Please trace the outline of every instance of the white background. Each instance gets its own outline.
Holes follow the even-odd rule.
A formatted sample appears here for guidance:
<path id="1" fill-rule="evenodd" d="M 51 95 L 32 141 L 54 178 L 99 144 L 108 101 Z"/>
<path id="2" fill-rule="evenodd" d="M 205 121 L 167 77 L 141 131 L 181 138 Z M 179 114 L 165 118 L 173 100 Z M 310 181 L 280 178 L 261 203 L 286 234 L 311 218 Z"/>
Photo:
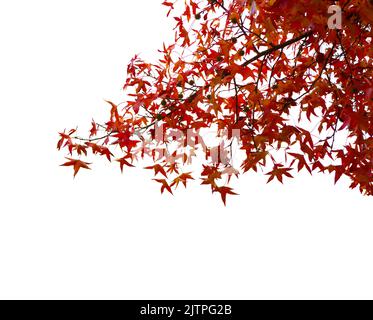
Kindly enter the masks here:
<path id="1" fill-rule="evenodd" d="M 83 171 L 73 180 L 72 169 L 59 167 L 65 154 L 56 152 L 57 132 L 77 125 L 86 130 L 93 116 L 97 120 L 106 119 L 108 108 L 103 99 L 111 99 L 119 103 L 123 97 L 122 88 L 127 62 L 136 53 L 142 53 L 145 58 L 154 57 L 158 48 L 172 39 L 172 21 L 165 18 L 165 9 L 155 0 L 140 1 L 116 0 L 96 1 L 0 0 L 0 75 L 1 137 L 0 182 L 1 187 L 0 222 L 0 298 L 65 299 L 238 299 L 373 298 L 373 223 L 372 200 L 348 189 L 348 180 L 333 186 L 333 177 L 303 175 L 282 185 L 275 183 L 266 185 L 266 178 L 260 174 L 244 175 L 235 186 L 240 196 L 228 198 L 228 207 L 224 208 L 219 198 L 197 182 L 186 190 L 180 189 L 176 196 L 160 195 L 159 185 L 152 181 L 151 173 L 140 168 L 127 170 L 121 175 L 117 164 L 108 165 L 104 160 L 95 162 L 93 172 Z"/>

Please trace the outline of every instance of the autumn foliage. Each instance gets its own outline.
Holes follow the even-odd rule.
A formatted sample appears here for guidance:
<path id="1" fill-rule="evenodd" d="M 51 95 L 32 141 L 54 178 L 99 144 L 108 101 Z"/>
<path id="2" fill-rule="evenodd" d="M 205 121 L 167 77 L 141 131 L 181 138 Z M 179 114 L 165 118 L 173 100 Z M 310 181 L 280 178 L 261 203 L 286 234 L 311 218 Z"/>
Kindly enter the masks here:
<path id="1" fill-rule="evenodd" d="M 129 64 L 124 88 L 127 100 L 119 105 L 108 102 L 110 110 L 107 121 L 101 124 L 94 121 L 87 137 L 77 136 L 76 129 L 61 133 L 57 148 L 68 150 L 68 158 L 64 166 L 73 166 L 75 176 L 79 170 L 90 168 L 89 163 L 81 159 L 91 153 L 105 157 L 109 161 L 115 160 L 122 172 L 142 160 L 151 161 L 144 168 L 153 172 L 162 192 L 172 193 L 180 185 L 186 186 L 192 180 L 198 180 L 209 187 L 213 193 L 219 193 L 225 204 L 227 195 L 235 194 L 229 183 L 231 178 L 252 170 L 268 174 L 268 181 L 292 178 L 297 171 L 334 173 L 336 183 L 342 175 L 351 179 L 351 188 L 359 188 L 363 194 L 372 195 L 373 133 L 372 25 L 373 21 L 373 4 L 371 0 L 322 1 L 318 0 L 199 0 L 180 0 L 163 2 L 174 24 L 175 42 L 160 49 L 160 59 L 156 62 L 146 62 L 136 55 Z M 329 29 L 329 5 L 339 5 L 342 10 L 342 29 Z M 204 133 L 214 132 L 219 141 L 217 146 L 208 146 Z M 201 171 L 188 172 L 191 163 L 198 163 Z M 192 148 L 186 141 L 190 133 L 194 134 Z M 233 145 L 238 145 L 240 152 L 232 155 Z"/>

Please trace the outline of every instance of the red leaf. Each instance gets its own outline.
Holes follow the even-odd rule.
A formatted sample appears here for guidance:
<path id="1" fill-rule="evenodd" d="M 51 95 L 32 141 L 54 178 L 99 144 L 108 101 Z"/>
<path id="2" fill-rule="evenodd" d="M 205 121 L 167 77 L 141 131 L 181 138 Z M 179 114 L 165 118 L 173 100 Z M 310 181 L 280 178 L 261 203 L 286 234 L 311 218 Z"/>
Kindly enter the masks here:
<path id="1" fill-rule="evenodd" d="M 90 131 L 90 137 L 95 136 L 96 136 L 98 131 L 96 123 L 92 120 L 92 127 Z"/>
<path id="2" fill-rule="evenodd" d="M 174 179 L 171 185 L 171 187 L 175 185 L 177 187 L 181 182 L 186 188 L 187 184 L 187 181 L 190 180 L 194 180 L 190 173 L 185 173 L 183 174 L 182 174 L 178 177 Z"/>
<path id="3" fill-rule="evenodd" d="M 165 179 L 152 179 L 155 181 L 162 184 L 161 188 L 161 192 L 163 195 L 164 190 L 166 190 L 170 193 L 173 194 L 172 191 L 171 187 L 170 187 Z"/>
<path id="4" fill-rule="evenodd" d="M 145 169 L 154 170 L 155 174 L 155 176 L 159 173 L 160 173 L 167 178 L 167 174 L 163 167 L 161 165 L 157 164 L 156 165 L 147 167 L 145 167 Z"/>
<path id="5" fill-rule="evenodd" d="M 219 192 L 221 196 L 222 200 L 224 204 L 225 206 L 226 204 L 226 197 L 228 194 L 231 195 L 238 195 L 237 193 L 233 192 L 233 190 L 232 188 L 223 186 L 224 187 L 216 187 L 214 191 L 215 192 Z"/>
<path id="6" fill-rule="evenodd" d="M 291 168 L 281 168 L 280 165 L 276 165 L 278 166 L 275 166 L 274 170 L 266 174 L 269 175 L 271 175 L 270 176 L 267 182 L 268 183 L 274 179 L 276 177 L 279 182 L 283 183 L 283 177 L 284 175 L 290 178 L 293 178 L 293 176 L 288 172 L 292 170 Z"/>
<path id="7" fill-rule="evenodd" d="M 116 161 L 120 163 L 121 172 L 123 173 L 124 164 L 125 165 L 129 167 L 134 167 L 134 165 L 133 165 L 127 161 L 127 159 L 131 159 L 131 156 L 127 155 L 128 156 L 125 156 L 121 158 L 116 160 Z"/>
<path id="8" fill-rule="evenodd" d="M 89 170 L 91 169 L 87 166 L 91 164 L 92 163 L 87 163 L 80 160 L 73 159 L 69 158 L 65 158 L 69 160 L 69 161 L 61 165 L 62 166 L 73 166 L 74 170 L 74 177 L 76 176 L 80 169 L 80 168 L 89 169 Z"/>

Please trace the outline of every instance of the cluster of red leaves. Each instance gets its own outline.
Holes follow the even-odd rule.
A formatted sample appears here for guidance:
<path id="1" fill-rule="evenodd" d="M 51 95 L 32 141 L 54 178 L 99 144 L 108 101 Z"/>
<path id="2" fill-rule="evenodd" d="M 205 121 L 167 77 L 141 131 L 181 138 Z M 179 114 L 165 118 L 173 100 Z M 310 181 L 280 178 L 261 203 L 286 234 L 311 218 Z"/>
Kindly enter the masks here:
<path id="1" fill-rule="evenodd" d="M 268 171 L 269 181 L 275 178 L 281 182 L 285 176 L 291 178 L 293 169 L 334 173 L 336 182 L 343 174 L 351 179 L 351 188 L 357 187 L 366 195 L 373 195 L 373 137 L 373 117 L 372 40 L 373 4 L 371 0 L 338 0 L 343 12 L 343 29 L 328 29 L 328 7 L 335 1 L 305 0 L 292 1 L 288 0 L 187 0 L 181 4 L 176 1 L 166 1 L 162 4 L 169 9 L 168 14 L 175 13 L 175 43 L 160 50 L 162 57 L 157 63 L 148 63 L 135 56 L 128 66 L 125 89 L 129 97 L 122 109 L 110 101 L 111 110 L 109 119 L 103 126 L 93 121 L 89 139 L 77 138 L 74 131 L 61 133 L 58 148 L 67 148 L 70 154 L 86 156 L 88 151 L 104 156 L 110 161 L 115 147 L 120 153 L 118 159 L 121 169 L 133 166 L 134 161 L 149 155 L 154 164 L 147 168 L 164 177 L 155 179 L 161 186 L 161 190 L 170 192 L 181 183 L 186 186 L 188 181 L 193 179 L 190 173 L 181 173 L 197 154 L 185 148 L 182 142 L 173 154 L 163 152 L 173 142 L 156 140 L 155 127 L 161 124 L 165 130 L 196 130 L 215 127 L 220 131 L 240 130 L 241 149 L 245 156 L 240 168 L 212 158 L 209 149 L 203 148 L 207 162 L 201 169 L 202 184 L 210 186 L 212 191 L 220 194 L 225 204 L 227 194 L 236 194 L 227 185 L 232 175 L 260 169 Z M 80 168 L 89 168 L 86 162 L 69 158 L 65 166 L 73 166 L 76 175 Z M 145 133 L 155 143 L 149 152 L 144 152 Z M 203 139 L 199 139 L 195 148 L 203 144 Z"/>

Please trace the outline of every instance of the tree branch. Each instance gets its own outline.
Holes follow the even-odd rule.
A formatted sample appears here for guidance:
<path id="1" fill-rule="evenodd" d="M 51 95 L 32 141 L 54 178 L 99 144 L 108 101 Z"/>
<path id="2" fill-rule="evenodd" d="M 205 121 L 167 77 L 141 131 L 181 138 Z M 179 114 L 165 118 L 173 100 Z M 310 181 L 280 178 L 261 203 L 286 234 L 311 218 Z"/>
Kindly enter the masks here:
<path id="1" fill-rule="evenodd" d="M 284 48 L 301 40 L 312 35 L 313 32 L 311 31 L 306 32 L 306 33 L 299 36 L 293 39 L 291 39 L 283 43 L 272 47 L 262 52 L 261 52 L 257 55 L 243 63 L 242 66 L 247 66 L 251 63 L 262 57 L 272 53 L 273 52 Z"/>

